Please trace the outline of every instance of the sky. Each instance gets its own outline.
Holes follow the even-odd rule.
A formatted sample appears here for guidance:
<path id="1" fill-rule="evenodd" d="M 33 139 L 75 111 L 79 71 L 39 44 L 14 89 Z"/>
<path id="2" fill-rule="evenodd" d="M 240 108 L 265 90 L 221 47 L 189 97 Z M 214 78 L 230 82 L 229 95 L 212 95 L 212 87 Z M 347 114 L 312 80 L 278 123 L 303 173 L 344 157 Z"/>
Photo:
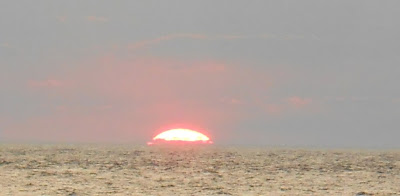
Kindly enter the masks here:
<path id="1" fill-rule="evenodd" d="M 232 1 L 228 0 L 178 1 L 99 1 L 1 0 L 0 8 L 0 142 L 110 142 L 144 144 L 161 131 L 170 128 L 190 128 L 202 131 L 211 137 L 215 144 L 232 145 L 270 145 L 348 147 L 379 147 L 400 148 L 400 126 L 400 1 L 347 0 L 331 1 L 310 0 L 298 1 Z"/>

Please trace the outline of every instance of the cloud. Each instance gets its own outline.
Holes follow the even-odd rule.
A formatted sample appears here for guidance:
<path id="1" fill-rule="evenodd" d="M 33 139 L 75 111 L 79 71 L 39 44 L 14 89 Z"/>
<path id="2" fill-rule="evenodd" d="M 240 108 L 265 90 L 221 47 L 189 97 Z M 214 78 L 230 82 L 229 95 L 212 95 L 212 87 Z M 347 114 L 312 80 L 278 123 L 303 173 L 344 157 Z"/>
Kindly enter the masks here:
<path id="1" fill-rule="evenodd" d="M 267 100 L 263 102 L 256 104 L 262 109 L 269 114 L 278 116 L 282 116 L 288 114 L 289 114 L 295 111 L 301 111 L 298 109 L 303 109 L 307 108 L 307 111 L 315 112 L 319 112 L 320 110 L 319 105 L 311 105 L 312 103 L 312 99 L 308 98 L 302 98 L 297 96 L 294 96 L 286 98 L 283 99 Z"/>
<path id="2" fill-rule="evenodd" d="M 216 38 L 218 38 L 230 40 L 245 39 L 251 38 L 249 36 L 239 35 L 222 35 L 220 36 L 216 36 Z"/>
<path id="3" fill-rule="evenodd" d="M 303 98 L 295 96 L 288 98 L 287 101 L 289 104 L 297 108 L 300 108 L 310 104 L 312 101 L 311 99 L 307 98 Z"/>
<path id="4" fill-rule="evenodd" d="M 280 35 L 272 34 L 265 34 L 257 36 L 253 35 L 235 35 L 233 34 L 217 35 L 195 34 L 191 33 L 181 33 L 177 34 L 171 34 L 162 36 L 152 39 L 140 41 L 129 45 L 128 46 L 129 49 L 139 49 L 159 44 L 165 41 L 169 41 L 177 39 L 183 39 L 206 40 L 212 40 L 216 41 L 221 40 L 232 40 L 255 39 L 259 39 L 263 40 L 267 39 L 280 40 L 287 40 L 285 41 L 293 40 L 306 39 L 307 37 L 303 35 L 297 34 L 284 34 Z M 314 39 L 315 35 L 311 35 L 307 38 Z"/>
<path id="5" fill-rule="evenodd" d="M 200 101 L 204 98 L 216 101 L 225 96 L 223 89 L 230 90 L 232 95 L 236 84 L 238 89 L 244 85 L 260 85 L 254 80 L 250 79 L 251 75 L 247 75 L 235 67 L 224 62 L 212 61 L 182 61 L 170 59 L 146 58 L 141 58 L 125 61 L 120 61 L 112 57 L 105 57 L 94 62 L 98 67 L 94 73 L 92 68 L 79 73 L 81 75 L 73 77 L 85 81 L 80 84 L 89 86 L 88 88 L 97 90 L 106 95 L 118 96 L 139 99 L 152 100 L 157 98 L 160 99 L 182 100 L 193 99 L 198 96 Z M 261 74 L 253 75 L 254 79 L 267 80 Z M 246 81 L 239 81 L 235 78 L 241 78 Z M 260 84 L 264 83 L 261 80 Z"/>
<path id="6" fill-rule="evenodd" d="M 31 80 L 27 82 L 27 86 L 33 88 L 52 88 L 59 87 L 63 86 L 63 83 L 61 81 L 53 79 L 48 79 L 46 80 Z"/>
<path id="7" fill-rule="evenodd" d="M 222 103 L 236 105 L 244 104 L 244 103 L 243 101 L 236 98 L 229 98 L 223 97 L 225 98 L 221 98 L 220 100 Z"/>
<path id="8" fill-rule="evenodd" d="M 352 96 L 349 98 L 353 101 L 358 102 L 363 102 L 368 101 L 371 99 L 367 97 L 353 96 Z"/>
<path id="9" fill-rule="evenodd" d="M 284 106 L 280 104 L 267 104 L 266 103 L 265 108 L 267 112 L 267 113 L 275 115 L 278 115 L 282 113 L 284 109 Z"/>
<path id="10" fill-rule="evenodd" d="M 295 40 L 310 39 L 317 40 L 317 38 L 314 34 L 307 36 L 306 36 L 302 34 L 262 34 L 262 35 L 255 37 L 261 39 L 275 40 L 286 41 Z"/>
<path id="11" fill-rule="evenodd" d="M 300 96 L 282 97 L 268 91 L 272 84 L 278 85 L 277 79 L 283 78 L 264 67 L 254 67 L 248 69 L 248 64 L 239 64 L 232 62 L 212 59 L 204 60 L 183 60 L 172 58 L 161 58 L 152 56 L 144 57 L 120 57 L 113 54 L 77 62 L 72 62 L 77 65 L 60 73 L 49 73 L 52 77 L 40 80 L 30 80 L 25 83 L 32 99 L 31 105 L 40 105 L 40 113 L 30 112 L 23 119 L 17 120 L 5 129 L 9 138 L 54 141 L 125 141 L 130 140 L 145 141 L 160 127 L 175 124 L 181 124 L 210 130 L 211 134 L 221 134 L 224 130 L 226 134 L 230 131 L 225 129 L 217 133 L 211 132 L 219 127 L 228 127 L 253 118 L 284 118 L 291 115 L 302 115 L 313 111 L 314 105 L 319 103 L 309 98 Z"/>
<path id="12" fill-rule="evenodd" d="M 97 22 L 104 23 L 109 21 L 109 19 L 105 17 L 99 16 L 87 16 L 87 17 L 86 19 L 90 22 Z"/>
<path id="13" fill-rule="evenodd" d="M 385 101 L 387 99 L 383 98 L 374 97 L 364 96 L 327 96 L 323 98 L 325 102 L 326 101 L 344 102 L 366 102 L 377 101 L 377 100 L 381 101 Z"/>
<path id="14" fill-rule="evenodd" d="M 0 47 L 7 48 L 12 48 L 12 47 L 9 43 L 5 42 L 6 43 L 0 43 Z"/>
<path id="15" fill-rule="evenodd" d="M 67 17 L 65 16 L 58 16 L 57 19 L 57 21 L 61 23 L 65 23 L 67 21 Z"/>
<path id="16" fill-rule="evenodd" d="M 130 130 L 125 127 L 128 123 L 122 122 L 120 118 L 112 118 L 112 115 L 108 114 L 106 112 L 88 113 L 69 110 L 67 111 L 62 111 L 56 112 L 51 115 L 34 116 L 29 118 L 22 123 L 16 123 L 6 128 L 3 133 L 3 137 L 12 141 L 40 141 L 45 142 L 49 141 L 62 142 L 78 142 L 91 141 L 95 142 L 110 141 L 126 141 L 124 138 L 134 137 L 128 133 Z"/>
<path id="17" fill-rule="evenodd" d="M 245 110 L 247 96 L 252 96 L 262 91 L 266 91 L 271 83 L 271 79 L 266 72 L 249 70 L 234 63 L 214 60 L 189 60 L 167 59 L 154 57 L 126 58 L 118 58 L 113 55 L 108 55 L 85 61 L 76 63 L 74 70 L 69 70 L 62 73 L 51 73 L 58 76 L 43 80 L 31 80 L 26 83 L 27 87 L 41 90 L 31 94 L 34 102 L 39 100 L 44 109 L 38 114 L 29 116 L 24 120 L 18 120 L 8 128 L 6 133 L 9 138 L 53 141 L 66 140 L 64 141 L 141 140 L 150 137 L 159 127 L 174 124 L 184 124 L 194 127 L 201 127 L 207 130 L 225 124 L 231 124 L 251 114 Z"/>
<path id="18" fill-rule="evenodd" d="M 145 47 L 161 43 L 161 42 L 166 41 L 182 38 L 191 39 L 207 39 L 207 37 L 206 35 L 198 34 L 169 34 L 171 35 L 167 35 L 159 37 L 153 39 L 145 40 L 129 45 L 128 48 L 132 49 L 136 49 Z"/>

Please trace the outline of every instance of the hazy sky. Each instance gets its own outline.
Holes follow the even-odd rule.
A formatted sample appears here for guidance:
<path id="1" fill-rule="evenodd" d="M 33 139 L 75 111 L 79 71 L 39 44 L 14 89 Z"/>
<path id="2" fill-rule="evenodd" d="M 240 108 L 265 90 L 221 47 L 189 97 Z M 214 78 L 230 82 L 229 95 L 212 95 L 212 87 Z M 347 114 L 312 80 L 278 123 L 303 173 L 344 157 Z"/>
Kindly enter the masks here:
<path id="1" fill-rule="evenodd" d="M 121 142 L 144 143 L 161 130 L 177 125 L 206 131 L 218 144 L 295 145 L 308 145 L 346 147 L 400 147 L 400 1 L 371 1 L 367 0 L 341 1 L 217 1 L 213 0 L 191 1 L 68 1 L 32 0 L 23 1 L 1 0 L 0 8 L 0 140 L 7 142 Z"/>

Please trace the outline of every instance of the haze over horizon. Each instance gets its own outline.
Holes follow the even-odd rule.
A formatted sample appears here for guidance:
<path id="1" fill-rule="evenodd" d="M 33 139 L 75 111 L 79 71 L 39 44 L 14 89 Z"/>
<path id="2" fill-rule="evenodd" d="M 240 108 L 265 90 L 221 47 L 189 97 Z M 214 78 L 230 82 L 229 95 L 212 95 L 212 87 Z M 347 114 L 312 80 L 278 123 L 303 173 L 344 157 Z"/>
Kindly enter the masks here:
<path id="1" fill-rule="evenodd" d="M 16 1 L 6 0 L 0 3 L 0 142 L 118 142 L 145 143 L 166 127 L 179 127 L 205 131 L 216 144 L 363 147 L 381 147 L 400 148 L 400 127 L 400 54 L 400 2 L 363 0 L 345 1 L 183 1 L 127 1 L 123 2 L 105 1 Z"/>

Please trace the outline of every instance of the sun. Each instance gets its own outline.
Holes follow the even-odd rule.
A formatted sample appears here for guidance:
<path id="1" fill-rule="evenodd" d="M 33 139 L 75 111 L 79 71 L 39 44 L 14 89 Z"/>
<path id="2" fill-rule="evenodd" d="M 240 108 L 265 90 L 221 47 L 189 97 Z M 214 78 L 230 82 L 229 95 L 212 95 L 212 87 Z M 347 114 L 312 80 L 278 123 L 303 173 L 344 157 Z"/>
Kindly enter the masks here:
<path id="1" fill-rule="evenodd" d="M 158 144 L 167 143 L 175 144 L 178 143 L 192 143 L 209 144 L 213 143 L 210 139 L 209 137 L 202 133 L 190 129 L 186 129 L 181 128 L 177 129 L 171 129 L 163 132 L 159 134 L 154 137 L 152 142 L 148 142 L 148 145 Z"/>

